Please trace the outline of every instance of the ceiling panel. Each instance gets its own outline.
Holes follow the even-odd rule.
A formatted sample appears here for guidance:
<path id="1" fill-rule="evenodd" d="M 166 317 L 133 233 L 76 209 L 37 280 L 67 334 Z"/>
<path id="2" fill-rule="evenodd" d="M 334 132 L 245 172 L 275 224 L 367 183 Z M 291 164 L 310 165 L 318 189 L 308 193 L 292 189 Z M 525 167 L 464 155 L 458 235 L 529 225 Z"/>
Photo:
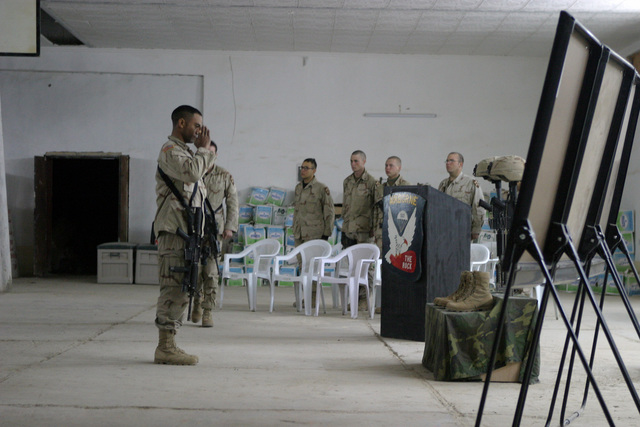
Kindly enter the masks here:
<path id="1" fill-rule="evenodd" d="M 565 8 L 606 44 L 623 55 L 629 55 L 640 48 L 640 0 L 197 0 L 40 0 L 42 8 L 87 46 L 99 48 L 184 49 L 301 51 L 371 53 L 388 53 L 545 56 L 550 50 L 560 10 Z"/>

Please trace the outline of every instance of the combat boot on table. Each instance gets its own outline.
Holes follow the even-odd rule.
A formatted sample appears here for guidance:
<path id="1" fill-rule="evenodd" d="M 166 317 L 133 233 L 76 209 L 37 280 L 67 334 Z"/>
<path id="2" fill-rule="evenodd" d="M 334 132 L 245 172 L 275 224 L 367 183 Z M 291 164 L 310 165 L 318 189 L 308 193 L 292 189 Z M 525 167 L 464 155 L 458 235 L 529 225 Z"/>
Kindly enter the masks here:
<path id="1" fill-rule="evenodd" d="M 438 297 L 434 299 L 434 304 L 439 306 L 446 307 L 449 301 L 458 301 L 463 299 L 467 297 L 473 290 L 473 272 L 469 271 L 463 271 L 460 276 L 460 281 L 458 289 L 452 294 L 446 297 Z"/>
<path id="2" fill-rule="evenodd" d="M 209 309 L 205 309 L 203 310 L 202 319 L 202 327 L 213 327 L 212 311 Z"/>
<path id="3" fill-rule="evenodd" d="M 195 300 L 192 307 L 191 316 L 191 321 L 196 324 L 201 322 L 202 316 L 202 309 L 200 301 Z"/>
<path id="4" fill-rule="evenodd" d="M 176 330 L 169 330 L 159 329 L 159 343 L 155 352 L 154 363 L 158 364 L 179 365 L 196 365 L 198 362 L 198 357 L 194 355 L 190 355 L 186 353 L 178 347 L 175 342 L 175 338 Z"/>
<path id="5" fill-rule="evenodd" d="M 450 301 L 446 306 L 447 310 L 460 312 L 471 311 L 490 310 L 493 306 L 493 297 L 489 290 L 490 283 L 489 280 L 490 276 L 489 272 L 473 271 L 473 285 L 472 292 L 464 299 L 457 301 Z"/>

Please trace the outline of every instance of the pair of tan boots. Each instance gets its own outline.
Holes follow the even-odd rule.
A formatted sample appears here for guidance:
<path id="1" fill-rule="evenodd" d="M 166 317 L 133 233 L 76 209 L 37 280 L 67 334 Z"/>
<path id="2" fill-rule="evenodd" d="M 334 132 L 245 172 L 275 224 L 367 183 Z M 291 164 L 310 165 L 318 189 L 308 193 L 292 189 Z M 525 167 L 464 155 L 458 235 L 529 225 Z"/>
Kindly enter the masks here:
<path id="1" fill-rule="evenodd" d="M 461 274 L 459 287 L 453 294 L 446 297 L 439 297 L 434 299 L 434 304 L 440 306 L 445 307 L 447 310 L 463 312 L 469 311 L 490 310 L 493 306 L 493 298 L 489 290 L 490 280 L 490 276 L 489 272 L 473 271 L 463 271 Z"/>

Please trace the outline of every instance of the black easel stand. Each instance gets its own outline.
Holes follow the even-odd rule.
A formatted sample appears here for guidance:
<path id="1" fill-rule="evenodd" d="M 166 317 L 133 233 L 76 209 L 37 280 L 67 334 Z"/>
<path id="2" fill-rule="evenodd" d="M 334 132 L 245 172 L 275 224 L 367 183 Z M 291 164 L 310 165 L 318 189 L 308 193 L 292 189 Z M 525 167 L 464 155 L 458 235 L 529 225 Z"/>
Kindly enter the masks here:
<path id="1" fill-rule="evenodd" d="M 599 226 L 588 227 L 587 241 L 596 243 L 586 250 L 586 257 L 585 269 L 588 271 L 595 252 L 606 261 L 607 266 L 600 299 L 599 308 L 602 312 L 609 273 L 611 275 L 638 336 L 640 339 L 640 324 L 632 308 L 623 284 L 613 262 L 613 252 L 619 248 L 626 256 L 633 270 L 637 281 L 638 275 L 627 248 L 618 229 L 615 225 L 609 225 L 607 232 L 610 238 L 606 239 Z M 560 416 L 564 421 L 564 425 L 568 425 L 582 414 L 586 406 L 590 382 L 586 382 L 583 398 L 580 408 L 567 418 L 565 416 L 575 355 L 575 349 L 572 353 L 568 370 Z M 584 286 L 577 295 L 572 314 L 572 324 L 579 299 L 579 306 L 578 321 L 576 325 L 576 332 L 578 336 L 583 312 L 586 291 Z M 562 369 L 569 343 L 569 337 L 567 337 L 564 348 L 551 406 L 546 424 L 550 423 L 554 404 L 562 374 Z M 589 366 L 593 368 L 600 325 L 599 319 L 595 328 Z M 634 396 L 634 401 L 640 412 L 640 403 Z"/>
<path id="2" fill-rule="evenodd" d="M 550 273 L 545 264 L 543 255 L 535 239 L 530 225 L 527 219 L 509 239 L 513 239 L 512 252 L 510 259 L 509 277 L 506 285 L 503 305 L 498 321 L 496 337 L 501 336 L 504 324 L 508 299 L 515 279 L 517 263 L 525 250 L 533 257 L 538 264 L 545 278 L 545 285 L 541 305 L 533 335 L 527 350 L 527 355 L 524 375 L 513 421 L 513 426 L 519 426 L 521 421 L 534 359 L 532 350 L 538 346 L 549 295 L 552 295 L 572 341 L 579 356 L 609 424 L 614 424 L 608 409 L 581 346 L 568 318 L 561 304 Z M 585 273 L 577 259 L 577 254 L 571 242 L 566 226 L 562 224 L 556 224 L 563 237 L 562 247 L 569 257 L 573 259 L 581 278 L 581 282 L 585 287 L 611 346 L 621 370 L 632 390 L 632 395 L 638 399 L 625 367 L 614 343 L 607 325 L 595 302 L 592 292 L 586 285 Z M 475 426 L 480 427 L 482 416 L 499 344 L 498 340 L 494 340 L 492 351 L 489 361 L 485 381 Z"/>

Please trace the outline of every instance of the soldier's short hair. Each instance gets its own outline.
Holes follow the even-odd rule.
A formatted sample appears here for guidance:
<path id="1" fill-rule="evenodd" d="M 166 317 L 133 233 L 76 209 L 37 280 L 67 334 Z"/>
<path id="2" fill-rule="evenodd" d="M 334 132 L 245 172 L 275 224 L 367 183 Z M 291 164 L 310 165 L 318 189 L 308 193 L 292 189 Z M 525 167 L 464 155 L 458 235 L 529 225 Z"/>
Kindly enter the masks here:
<path id="1" fill-rule="evenodd" d="M 401 167 L 402 162 L 400 158 L 397 156 L 391 156 L 386 160 L 396 160 Z"/>
<path id="2" fill-rule="evenodd" d="M 197 114 L 201 116 L 203 115 L 199 110 L 194 107 L 187 105 L 181 105 L 174 110 L 171 115 L 172 125 L 175 127 L 180 119 L 184 119 L 188 121 L 193 115 Z"/>
<path id="3" fill-rule="evenodd" d="M 460 163 L 464 163 L 464 158 L 462 154 L 458 152 L 450 152 L 449 155 L 456 154 L 458 157 Z"/>
<path id="4" fill-rule="evenodd" d="M 365 161 L 366 159 L 366 154 L 361 150 L 357 150 L 352 153 L 352 157 L 354 155 L 358 155 L 362 157 Z"/>
<path id="5" fill-rule="evenodd" d="M 315 159 L 313 158 L 308 158 L 304 160 L 303 163 L 310 163 L 312 164 L 314 169 L 317 169 L 317 164 Z"/>
<path id="6" fill-rule="evenodd" d="M 216 143 L 212 140 L 211 139 L 211 144 L 214 148 L 215 146 L 216 152 L 217 154 L 218 148 L 218 147 Z"/>

